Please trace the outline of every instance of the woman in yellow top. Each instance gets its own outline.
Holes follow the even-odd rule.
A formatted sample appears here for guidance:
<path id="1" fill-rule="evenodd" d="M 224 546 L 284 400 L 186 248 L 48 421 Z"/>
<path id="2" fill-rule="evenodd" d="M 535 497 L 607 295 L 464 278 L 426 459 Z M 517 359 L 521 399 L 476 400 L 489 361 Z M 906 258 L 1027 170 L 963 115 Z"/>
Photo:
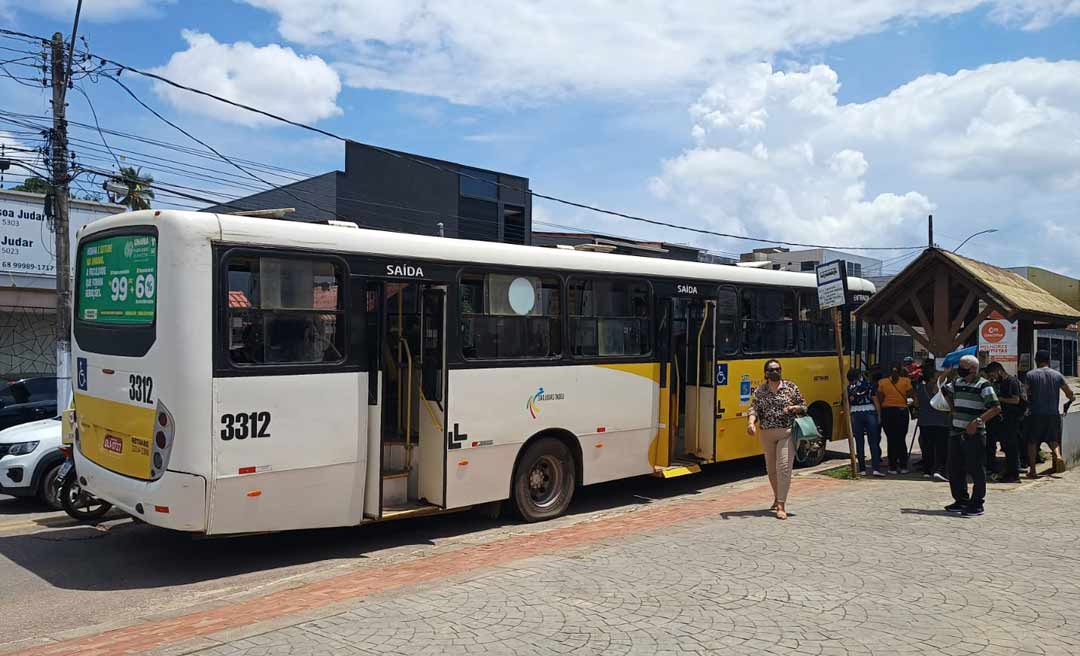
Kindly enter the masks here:
<path id="1" fill-rule="evenodd" d="M 906 438 L 909 422 L 908 399 L 914 399 L 913 387 L 910 380 L 904 374 L 904 366 L 897 362 L 893 367 L 890 375 L 881 379 L 878 384 L 877 395 L 881 410 L 881 425 L 887 437 L 887 446 L 889 466 L 889 474 L 908 474 L 908 456 Z"/>

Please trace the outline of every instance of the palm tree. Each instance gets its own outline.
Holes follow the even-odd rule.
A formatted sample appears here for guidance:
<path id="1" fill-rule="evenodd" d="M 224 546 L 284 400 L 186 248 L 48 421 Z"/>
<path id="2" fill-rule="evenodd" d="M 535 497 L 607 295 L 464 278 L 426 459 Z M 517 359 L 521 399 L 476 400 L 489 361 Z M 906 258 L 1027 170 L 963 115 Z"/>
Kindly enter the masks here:
<path id="1" fill-rule="evenodd" d="M 119 204 L 126 205 L 133 211 L 145 209 L 149 209 L 155 193 L 151 187 L 153 183 L 153 177 L 149 175 L 143 175 L 140 169 L 133 167 L 121 167 L 119 175 L 115 176 L 112 181 L 127 188 L 126 194 L 119 200 Z"/>

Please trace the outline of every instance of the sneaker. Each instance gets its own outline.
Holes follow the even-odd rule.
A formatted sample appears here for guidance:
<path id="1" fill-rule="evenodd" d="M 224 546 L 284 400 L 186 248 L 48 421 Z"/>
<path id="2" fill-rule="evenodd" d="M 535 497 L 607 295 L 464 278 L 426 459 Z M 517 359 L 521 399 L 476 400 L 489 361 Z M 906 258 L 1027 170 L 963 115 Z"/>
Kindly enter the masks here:
<path id="1" fill-rule="evenodd" d="M 956 502 L 944 507 L 947 512 L 959 514 L 964 512 L 969 509 L 969 503 L 962 503 Z"/>
<path id="2" fill-rule="evenodd" d="M 877 477 L 885 477 L 884 473 L 878 470 L 873 470 L 872 472 L 872 476 Z"/>
<path id="3" fill-rule="evenodd" d="M 892 475 L 896 475 L 899 473 L 898 470 L 894 469 L 889 469 L 888 472 L 888 474 Z"/>
<path id="4" fill-rule="evenodd" d="M 1062 459 L 1056 459 L 1054 463 L 1054 467 L 1053 471 L 1059 474 L 1064 473 L 1067 469 L 1065 461 Z"/>
<path id="5" fill-rule="evenodd" d="M 909 473 L 909 471 L 907 468 L 903 468 L 899 470 L 899 472 L 901 475 L 905 475 Z"/>
<path id="6" fill-rule="evenodd" d="M 948 481 L 947 477 L 942 474 L 936 471 L 933 475 L 933 480 L 940 482 L 948 482 Z"/>
<path id="7" fill-rule="evenodd" d="M 982 505 L 974 505 L 970 506 L 962 511 L 962 515 L 966 517 L 969 516 L 980 516 L 984 514 L 984 509 Z"/>

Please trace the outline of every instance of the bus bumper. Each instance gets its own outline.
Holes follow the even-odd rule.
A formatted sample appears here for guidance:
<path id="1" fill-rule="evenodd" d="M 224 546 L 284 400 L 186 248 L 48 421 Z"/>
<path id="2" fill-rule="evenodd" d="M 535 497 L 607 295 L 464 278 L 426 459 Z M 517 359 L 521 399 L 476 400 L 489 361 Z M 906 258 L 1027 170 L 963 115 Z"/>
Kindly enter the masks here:
<path id="1" fill-rule="evenodd" d="M 205 533 L 206 529 L 206 481 L 202 476 L 168 471 L 157 481 L 143 481 L 123 476 L 102 467 L 82 456 L 79 449 L 75 449 L 76 471 L 80 479 L 85 479 L 84 487 L 91 493 L 129 514 L 149 524 L 174 530 Z"/>

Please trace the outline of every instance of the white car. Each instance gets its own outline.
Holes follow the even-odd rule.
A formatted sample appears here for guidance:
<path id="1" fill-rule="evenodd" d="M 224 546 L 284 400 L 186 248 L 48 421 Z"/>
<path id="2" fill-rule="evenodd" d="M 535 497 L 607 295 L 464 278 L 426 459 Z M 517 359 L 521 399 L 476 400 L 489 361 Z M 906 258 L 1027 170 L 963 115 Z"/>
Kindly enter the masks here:
<path id="1" fill-rule="evenodd" d="M 22 424 L 0 431 L 0 493 L 18 497 L 37 497 L 54 509 L 59 509 L 59 505 L 54 483 L 60 467 L 65 459 L 59 450 L 62 442 L 62 420 L 58 417 Z"/>

